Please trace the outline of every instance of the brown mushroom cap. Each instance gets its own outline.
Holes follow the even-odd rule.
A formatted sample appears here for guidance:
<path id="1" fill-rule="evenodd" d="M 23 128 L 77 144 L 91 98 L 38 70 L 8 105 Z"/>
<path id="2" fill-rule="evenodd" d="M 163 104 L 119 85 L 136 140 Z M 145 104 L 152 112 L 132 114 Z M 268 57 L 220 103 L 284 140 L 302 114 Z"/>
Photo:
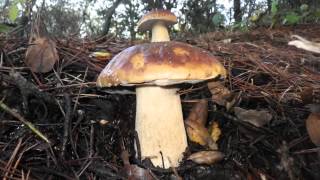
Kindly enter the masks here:
<path id="1" fill-rule="evenodd" d="M 140 84 L 145 84 L 163 86 L 181 83 L 195 83 L 206 80 L 215 78 L 220 75 L 224 77 L 226 76 L 226 70 L 216 57 L 201 49 L 183 43 L 171 41 L 172 42 L 159 42 L 137 45 L 126 49 L 114 57 L 100 74 L 97 80 L 97 85 L 102 87 L 105 86 L 114 86 L 118 85 L 129 86 Z"/>
<path id="2" fill-rule="evenodd" d="M 144 31 L 151 30 L 154 23 L 161 21 L 163 23 L 167 26 L 173 25 L 177 23 L 177 17 L 171 12 L 167 10 L 153 10 L 146 14 L 139 20 L 137 24 L 139 32 L 140 31 Z"/>

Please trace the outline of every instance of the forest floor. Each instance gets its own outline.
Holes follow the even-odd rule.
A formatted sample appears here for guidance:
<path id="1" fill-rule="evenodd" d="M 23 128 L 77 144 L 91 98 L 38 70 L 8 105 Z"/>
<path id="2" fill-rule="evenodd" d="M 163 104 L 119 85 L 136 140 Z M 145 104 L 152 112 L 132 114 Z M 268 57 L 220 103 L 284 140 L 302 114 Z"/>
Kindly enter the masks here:
<path id="1" fill-rule="evenodd" d="M 219 58 L 228 71 L 228 77 L 223 83 L 228 94 L 226 98 L 212 92 L 206 83 L 191 85 L 181 85 L 181 95 L 184 117 L 187 118 L 193 106 L 201 99 L 208 100 L 208 116 L 206 126 L 209 130 L 213 123 L 218 125 L 221 133 L 217 140 L 219 151 L 225 155 L 222 160 L 205 165 L 200 164 L 186 159 L 191 154 L 208 150 L 208 148 L 190 141 L 184 159 L 179 167 L 174 169 L 162 169 L 153 167 L 135 158 L 134 144 L 135 96 L 133 88 L 96 88 L 95 79 L 111 58 L 101 60 L 89 55 L 96 50 L 107 50 L 113 56 L 128 47 L 141 42 L 133 42 L 108 36 L 95 40 L 80 40 L 75 38 L 55 39 L 60 61 L 54 65 L 54 69 L 46 73 L 36 73 L 31 71 L 24 62 L 29 39 L 0 35 L 0 100 L 1 104 L 0 117 L 0 176 L 4 179 L 146 179 L 289 179 L 320 179 L 320 148 L 312 143 L 307 132 L 305 122 L 310 113 L 309 104 L 317 104 L 320 97 L 320 54 L 313 53 L 288 45 L 292 35 L 296 34 L 313 41 L 320 41 L 320 25 L 313 24 L 290 27 L 281 27 L 273 29 L 259 28 L 246 32 L 213 32 L 194 37 L 186 36 L 175 39 L 208 50 Z M 40 137 L 27 126 L 28 122 L 38 129 L 45 137 Z M 240 116 L 235 109 L 247 112 L 252 109 L 252 115 Z M 223 94 L 217 87 L 212 88 Z M 50 142 L 46 142 L 46 137 Z"/>

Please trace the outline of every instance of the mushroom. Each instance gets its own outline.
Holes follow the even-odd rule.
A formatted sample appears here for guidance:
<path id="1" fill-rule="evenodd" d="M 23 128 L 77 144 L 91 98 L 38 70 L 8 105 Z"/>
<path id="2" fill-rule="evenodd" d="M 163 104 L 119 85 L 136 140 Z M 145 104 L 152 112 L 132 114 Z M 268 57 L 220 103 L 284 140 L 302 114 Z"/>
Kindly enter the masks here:
<path id="1" fill-rule="evenodd" d="M 182 83 L 195 83 L 215 78 L 226 75 L 226 70 L 216 57 L 203 50 L 184 43 L 169 41 L 169 35 L 166 26 L 173 23 L 171 20 L 176 19 L 174 15 L 168 11 L 158 10 L 146 14 L 139 22 L 139 28 L 145 30 L 152 27 L 152 42 L 133 46 L 124 50 L 114 57 L 100 74 L 97 80 L 97 85 L 101 87 L 107 87 L 120 85 L 125 86 L 136 86 L 136 115 L 135 128 L 137 132 L 139 141 L 141 155 L 142 159 L 149 158 L 154 166 L 166 168 L 178 166 L 183 154 L 187 147 L 187 139 L 184 124 L 180 97 L 177 92 L 178 88 L 174 85 Z M 153 37 L 158 34 L 161 38 Z"/>

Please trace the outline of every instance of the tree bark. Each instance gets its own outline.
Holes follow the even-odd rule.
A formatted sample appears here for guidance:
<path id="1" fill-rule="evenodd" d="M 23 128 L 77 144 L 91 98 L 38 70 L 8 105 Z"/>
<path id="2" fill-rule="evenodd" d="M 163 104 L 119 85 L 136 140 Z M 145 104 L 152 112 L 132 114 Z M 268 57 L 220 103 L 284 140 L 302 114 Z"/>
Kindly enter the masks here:
<path id="1" fill-rule="evenodd" d="M 109 30 L 111 25 L 112 17 L 116 9 L 120 4 L 120 2 L 121 4 L 123 0 L 116 0 L 111 7 L 107 9 L 106 13 L 104 19 L 105 17 L 105 22 L 103 28 L 102 35 L 105 35 L 109 33 Z"/>
<path id="2" fill-rule="evenodd" d="M 237 23 L 242 21 L 241 9 L 241 5 L 240 0 L 234 0 L 234 18 L 236 23 L 237 21 Z"/>
<path id="3" fill-rule="evenodd" d="M 271 13 L 272 1 L 273 0 L 267 0 L 267 9 L 269 15 Z"/>

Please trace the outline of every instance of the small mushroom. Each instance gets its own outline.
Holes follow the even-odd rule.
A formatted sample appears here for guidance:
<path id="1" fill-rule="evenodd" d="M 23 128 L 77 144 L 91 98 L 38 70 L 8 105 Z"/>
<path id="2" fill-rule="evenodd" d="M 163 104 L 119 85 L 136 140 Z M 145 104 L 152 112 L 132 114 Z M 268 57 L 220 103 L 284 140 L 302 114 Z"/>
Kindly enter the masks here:
<path id="1" fill-rule="evenodd" d="M 180 161 L 187 146 L 187 139 L 184 124 L 180 97 L 177 93 L 178 88 L 174 85 L 182 83 L 195 83 L 219 77 L 225 77 L 226 71 L 222 64 L 218 61 L 216 57 L 201 49 L 183 43 L 170 41 L 166 26 L 169 25 L 174 15 L 168 11 L 158 10 L 146 14 L 139 22 L 139 28 L 145 30 L 152 27 L 152 42 L 150 43 L 137 45 L 126 49 L 114 57 L 101 73 L 97 80 L 97 85 L 101 87 L 122 85 L 123 86 L 136 86 L 136 100 L 137 98 L 135 128 L 138 134 L 141 155 L 143 159 L 150 158 L 154 166 L 166 168 L 178 166 Z M 162 38 L 153 37 L 158 35 Z"/>

